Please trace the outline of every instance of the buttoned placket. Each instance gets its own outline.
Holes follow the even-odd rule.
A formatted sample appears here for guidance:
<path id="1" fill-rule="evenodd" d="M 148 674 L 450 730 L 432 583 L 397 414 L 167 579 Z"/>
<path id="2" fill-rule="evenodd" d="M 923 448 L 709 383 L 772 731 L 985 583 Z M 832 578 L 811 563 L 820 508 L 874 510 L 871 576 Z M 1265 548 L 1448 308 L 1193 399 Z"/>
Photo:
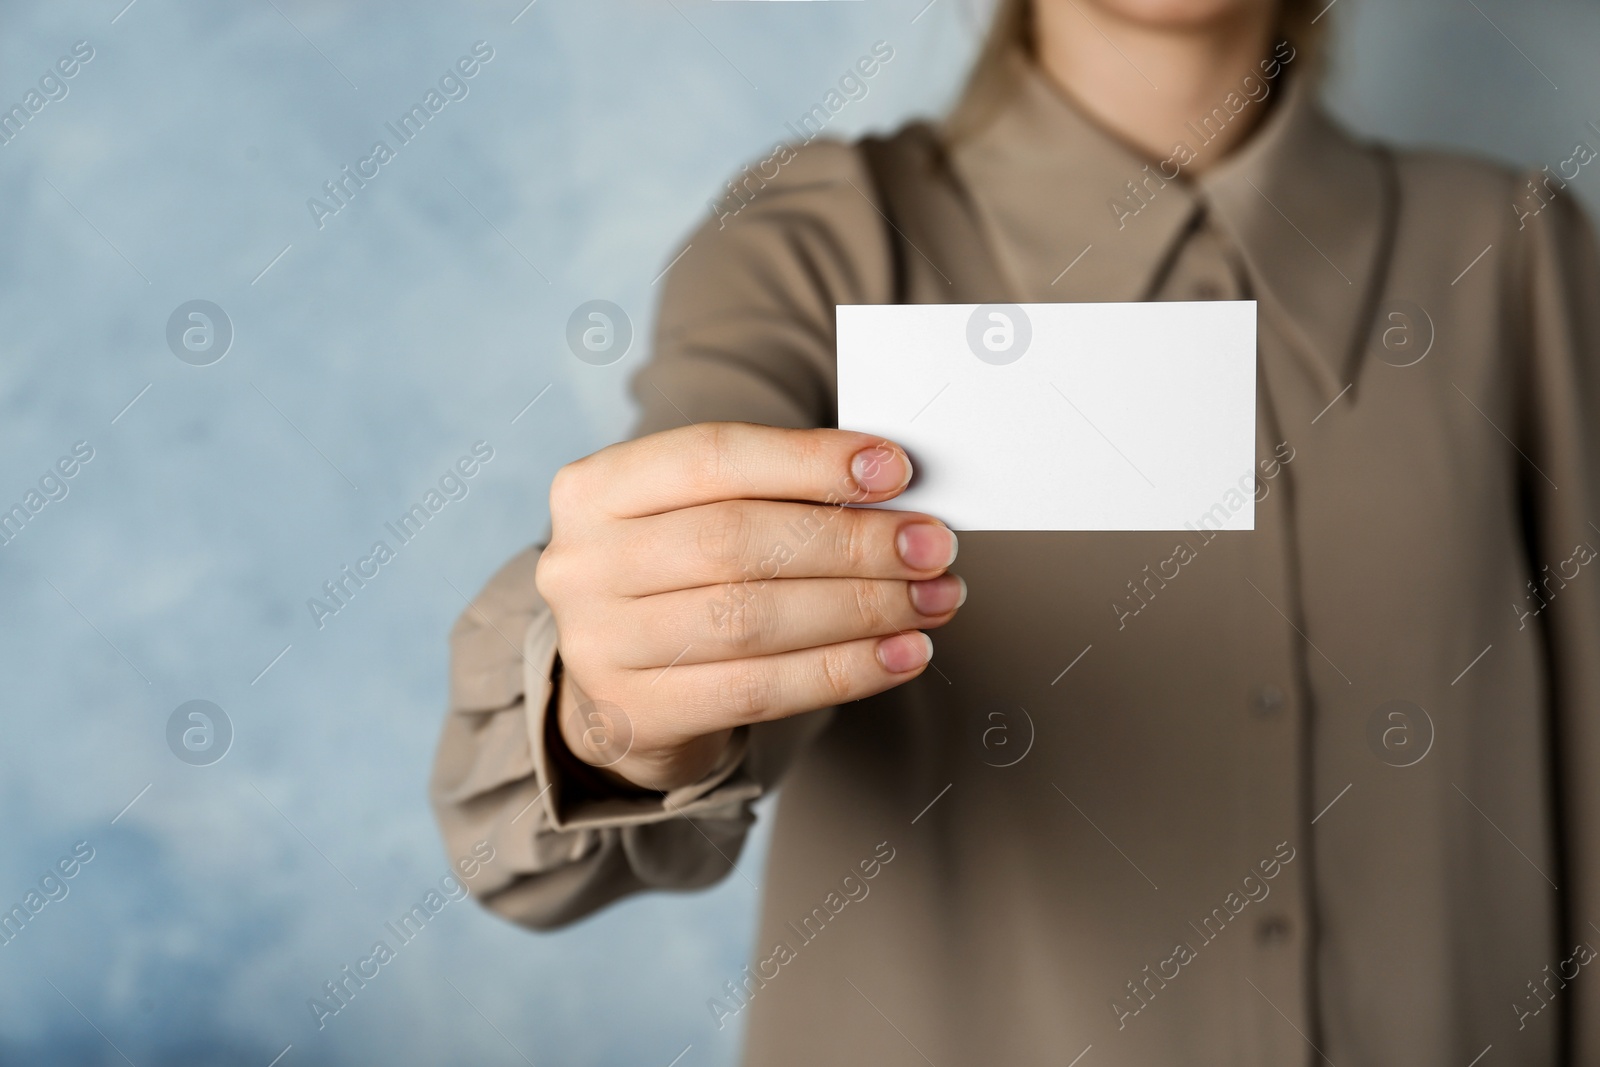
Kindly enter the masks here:
<path id="1" fill-rule="evenodd" d="M 1057 301 L 1257 299 L 1258 344 L 1255 526 L 1252 533 L 1215 539 L 1191 527 L 1187 538 L 1201 542 L 1208 574 L 1229 576 L 1216 595 L 1248 654 L 1224 726 L 1238 746 L 1217 791 L 1204 800 L 1228 826 L 1215 845 L 1234 854 L 1261 900 L 1229 902 L 1245 934 L 1206 951 L 1228 958 L 1230 1029 L 1236 1037 L 1229 1062 L 1260 1066 L 1307 1062 L 1320 1031 L 1312 837 L 1313 706 L 1294 503 L 1297 470 L 1280 456 L 1309 445 L 1304 428 L 1287 430 L 1279 412 L 1308 381 L 1335 395 L 1368 275 L 1348 276 L 1337 290 L 1304 284 L 1295 268 L 1306 249 L 1286 243 L 1287 210 L 1302 224 L 1287 235 L 1303 242 L 1310 226 L 1318 249 L 1332 249 L 1338 262 L 1374 264 L 1382 254 L 1388 208 L 1369 210 L 1381 194 L 1381 167 L 1358 170 L 1332 194 L 1345 217 L 1364 220 L 1333 232 L 1321 226 L 1323 202 L 1309 203 L 1299 172 L 1324 164 L 1330 151 L 1305 87 L 1294 85 L 1245 148 L 1207 170 L 1147 188 L 1136 213 L 1119 206 L 1118 191 L 1143 165 L 1135 153 L 1070 105 L 1036 70 L 1017 66 L 1017 102 L 974 140 L 955 146 L 955 164 L 1013 299 Z M 1066 192 L 1082 206 L 1052 214 L 1038 209 Z M 1265 891 L 1256 863 L 1274 871 Z M 1196 928 L 1197 946 L 1216 940 Z M 1293 861 L 1269 862 L 1277 849 Z M 1213 901 L 1195 899 L 1202 916 Z"/>
<path id="2" fill-rule="evenodd" d="M 1256 879 L 1267 893 L 1254 908 L 1245 977 L 1256 988 L 1242 987 L 1239 999 L 1243 1035 L 1242 1061 L 1266 1065 L 1301 1061 L 1309 1049 L 1283 1021 L 1285 1015 L 1310 1034 L 1315 1028 L 1310 931 L 1310 841 L 1301 828 L 1305 823 L 1304 800 L 1308 778 L 1304 741 L 1309 729 L 1300 717 L 1309 706 L 1302 684 L 1303 642 L 1290 622 L 1301 615 L 1294 567 L 1291 464 L 1273 466 L 1274 448 L 1282 439 L 1265 368 L 1258 369 L 1257 458 L 1268 465 L 1256 469 L 1256 518 L 1251 555 L 1255 591 L 1245 585 L 1240 596 L 1264 598 L 1281 618 L 1274 649 L 1262 649 L 1260 681 L 1240 696 L 1239 713 L 1247 722 L 1250 751 L 1241 763 L 1250 840 L 1290 843 L 1300 865 L 1286 864 L 1275 879 Z M 1151 298 L 1160 300 L 1255 299 L 1244 260 L 1222 229 L 1212 224 L 1202 198 L 1190 226 L 1152 287 Z M 1282 356 L 1269 333 L 1258 347 L 1258 362 Z"/>

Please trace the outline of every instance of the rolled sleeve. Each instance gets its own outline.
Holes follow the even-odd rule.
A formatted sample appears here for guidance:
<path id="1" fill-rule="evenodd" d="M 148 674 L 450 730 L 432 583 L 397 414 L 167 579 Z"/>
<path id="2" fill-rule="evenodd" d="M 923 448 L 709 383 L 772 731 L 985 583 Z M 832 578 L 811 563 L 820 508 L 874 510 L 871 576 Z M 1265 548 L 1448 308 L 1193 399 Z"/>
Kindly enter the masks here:
<path id="1" fill-rule="evenodd" d="M 484 905 L 519 924 L 544 929 L 574 921 L 627 894 L 646 889 L 691 889 L 713 884 L 731 871 L 753 822 L 752 802 L 773 790 L 800 751 L 831 720 L 832 708 L 736 729 L 717 764 L 698 781 L 663 794 L 631 790 L 594 773 L 568 752 L 552 719 L 560 682 L 557 627 L 533 582 L 541 548 L 524 550 L 491 579 L 452 630 L 450 705 L 436 754 L 429 796 L 451 856 L 495 852 L 469 888 Z M 862 157 L 854 147 L 820 140 L 797 151 L 791 163 L 732 219 L 710 219 L 690 238 L 666 279 L 652 357 L 635 375 L 631 387 L 640 404 L 636 437 L 695 421 L 741 421 L 789 427 L 831 426 L 835 418 L 834 309 L 840 303 L 884 303 L 892 295 L 893 259 Z"/>

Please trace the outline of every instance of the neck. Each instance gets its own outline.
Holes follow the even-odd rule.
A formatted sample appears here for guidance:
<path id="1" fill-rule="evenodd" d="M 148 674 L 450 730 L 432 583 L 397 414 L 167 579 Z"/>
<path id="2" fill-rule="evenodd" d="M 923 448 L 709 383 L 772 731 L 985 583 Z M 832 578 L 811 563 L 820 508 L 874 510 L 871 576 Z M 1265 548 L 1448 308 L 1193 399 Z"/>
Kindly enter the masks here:
<path id="1" fill-rule="evenodd" d="M 1091 118 L 1155 161 L 1169 155 L 1180 141 L 1194 147 L 1197 156 L 1185 169 L 1196 173 L 1215 163 L 1247 138 L 1267 113 L 1267 98 L 1256 100 L 1271 84 L 1260 64 L 1272 52 L 1276 13 L 1270 5 L 1253 4 L 1229 18 L 1185 26 L 1153 26 L 1107 12 L 1101 3 L 1047 0 L 1034 4 L 1040 66 Z M 1189 128 L 1218 109 L 1228 118 L 1204 127 L 1205 141 Z M 1235 114 L 1226 104 L 1231 93 L 1234 107 L 1246 102 Z"/>

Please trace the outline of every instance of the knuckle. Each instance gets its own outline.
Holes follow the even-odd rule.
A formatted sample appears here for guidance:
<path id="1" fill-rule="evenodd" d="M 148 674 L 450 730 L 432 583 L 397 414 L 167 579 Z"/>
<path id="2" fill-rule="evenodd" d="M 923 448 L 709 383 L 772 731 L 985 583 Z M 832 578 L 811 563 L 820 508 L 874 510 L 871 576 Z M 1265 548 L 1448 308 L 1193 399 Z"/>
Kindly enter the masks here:
<path id="1" fill-rule="evenodd" d="M 569 625 L 559 631 L 559 654 L 562 661 L 570 667 L 581 667 L 591 672 L 602 661 L 588 628 Z M 593 683 L 595 679 L 589 676 L 585 681 Z M 590 691 L 586 685 L 585 690 Z"/>
<path id="2" fill-rule="evenodd" d="M 739 504 L 713 507 L 695 529 L 696 548 L 703 562 L 718 569 L 734 566 L 747 559 L 754 534 L 755 522 L 747 507 Z"/>
<path id="3" fill-rule="evenodd" d="M 850 658 L 846 652 L 837 646 L 821 650 L 818 674 L 831 705 L 848 702 L 852 698 L 855 691 L 855 677 Z"/>
<path id="4" fill-rule="evenodd" d="M 819 470 L 835 461 L 836 447 L 829 434 L 808 430 L 793 430 L 785 432 L 782 441 L 783 446 L 802 470 Z"/>
<path id="5" fill-rule="evenodd" d="M 725 583 L 714 588 L 712 598 L 705 604 L 711 631 L 718 643 L 725 649 L 737 654 L 745 654 L 757 643 L 762 626 L 750 592 L 740 583 Z"/>
<path id="6" fill-rule="evenodd" d="M 851 574 L 861 574 L 869 571 L 876 555 L 875 537 L 878 524 L 869 520 L 876 517 L 848 510 L 840 516 L 846 521 L 837 522 L 836 549 L 842 562 Z"/>
<path id="7" fill-rule="evenodd" d="M 689 449 L 686 476 L 693 488 L 702 493 L 714 490 L 723 483 L 730 464 L 729 451 L 733 444 L 731 432 L 726 424 L 710 423 L 694 428 L 699 431 L 695 442 Z"/>
<path id="8" fill-rule="evenodd" d="M 817 497 L 828 508 L 841 508 L 852 498 L 855 491 L 854 477 L 850 472 L 850 452 L 841 452 L 841 440 L 837 431 L 829 430 L 796 431 L 794 439 L 797 459 L 807 476 L 807 481 L 814 485 Z"/>
<path id="9" fill-rule="evenodd" d="M 760 721 L 777 703 L 779 694 L 776 679 L 766 671 L 752 667 L 734 667 L 723 671 L 716 686 L 715 697 L 719 709 L 741 723 Z"/>
<path id="10" fill-rule="evenodd" d="M 556 471 L 551 483 L 549 498 L 550 508 L 553 521 L 579 511 L 584 505 L 587 479 L 586 460 L 578 460 L 563 466 Z"/>
<path id="11" fill-rule="evenodd" d="M 535 568 L 534 581 L 536 591 L 549 604 L 559 598 L 561 590 L 565 585 L 569 567 L 566 553 L 558 550 L 552 545 L 541 553 Z"/>
<path id="12" fill-rule="evenodd" d="M 889 618 L 880 605 L 884 584 L 875 581 L 857 578 L 851 578 L 847 580 L 847 610 L 851 611 L 861 632 L 869 633 L 874 631 Z"/>

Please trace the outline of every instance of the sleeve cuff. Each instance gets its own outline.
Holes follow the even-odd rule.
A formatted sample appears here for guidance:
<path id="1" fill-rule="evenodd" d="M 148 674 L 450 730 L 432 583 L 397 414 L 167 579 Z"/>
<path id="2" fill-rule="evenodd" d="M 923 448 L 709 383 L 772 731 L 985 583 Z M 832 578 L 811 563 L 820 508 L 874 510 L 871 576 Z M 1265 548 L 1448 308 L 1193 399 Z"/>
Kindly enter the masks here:
<path id="1" fill-rule="evenodd" d="M 761 796 L 761 785 L 742 772 L 749 743 L 749 728 L 742 725 L 733 731 L 730 742 L 715 766 L 700 780 L 665 792 L 628 792 L 601 776 L 584 774 L 586 768 L 568 765 L 581 762 L 557 747 L 561 745 L 553 720 L 558 689 L 557 636 L 553 618 L 547 613 L 534 619 L 524 635 L 525 712 L 535 775 L 547 828 L 555 832 L 648 824 L 690 815 L 734 817 L 744 804 Z"/>

